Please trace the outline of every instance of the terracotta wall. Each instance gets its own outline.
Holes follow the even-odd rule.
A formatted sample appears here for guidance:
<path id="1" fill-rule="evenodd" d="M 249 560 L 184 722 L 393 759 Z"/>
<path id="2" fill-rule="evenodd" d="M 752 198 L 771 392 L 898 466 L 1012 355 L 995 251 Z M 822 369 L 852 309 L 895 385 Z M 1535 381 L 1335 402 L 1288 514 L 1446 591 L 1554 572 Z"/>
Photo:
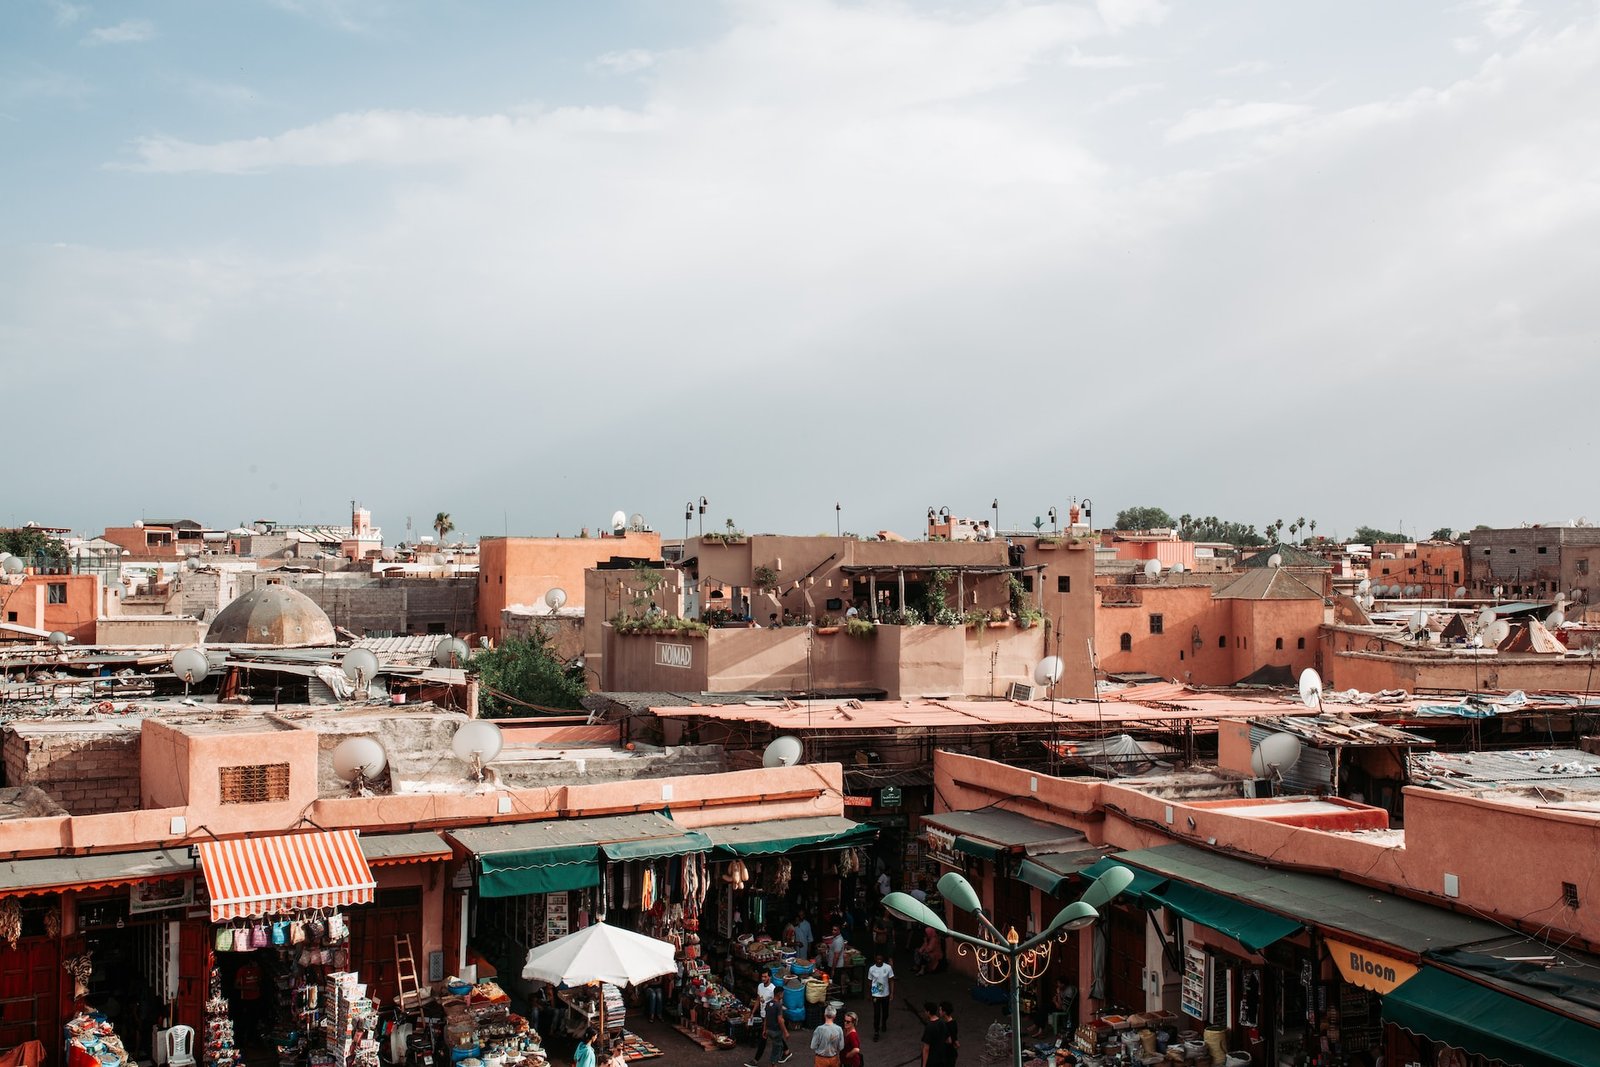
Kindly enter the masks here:
<path id="1" fill-rule="evenodd" d="M 1359 649 L 1364 642 L 1352 634 L 1333 632 L 1325 636 L 1332 649 L 1324 658 L 1328 683 L 1339 689 L 1355 688 L 1365 692 L 1377 692 L 1383 689 L 1403 689 L 1409 692 L 1509 691 L 1513 690 L 1582 692 L 1592 685 L 1591 666 L 1586 658 L 1528 654 L 1451 657 L 1443 655 L 1401 655 L 1345 651 L 1353 644 Z"/>
<path id="2" fill-rule="evenodd" d="M 1086 538 L 1081 540 L 1066 539 L 1057 547 L 1040 549 L 1037 540 L 1026 542 L 1024 560 L 1027 565 L 1041 564 L 1045 569 L 1036 577 L 1034 601 L 1051 623 L 1046 654 L 1060 656 L 1063 662 L 1062 678 L 1057 687 L 1057 696 L 1091 698 L 1095 695 L 1089 643 L 1094 639 L 1096 649 L 1101 648 L 1096 632 L 1096 605 L 1094 591 L 1095 557 L 1092 541 Z M 1068 589 L 1062 590 L 1063 578 Z"/>
<path id="3" fill-rule="evenodd" d="M 1103 594 L 1096 597 L 1095 619 L 1096 649 L 1101 670 L 1108 673 L 1141 672 L 1201 685 L 1223 685 L 1237 680 L 1230 601 L 1214 601 L 1210 584 L 1151 585 L 1117 588 L 1115 593 L 1135 596 L 1137 603 L 1106 602 Z M 1163 631 L 1160 635 L 1150 633 L 1150 615 L 1161 614 Z M 1131 652 L 1121 652 L 1121 637 L 1125 632 L 1131 639 Z M 1220 636 L 1227 637 L 1228 648 L 1217 647 Z M 1196 628 L 1199 632 L 1200 647 L 1193 647 Z"/>
<path id="4" fill-rule="evenodd" d="M 100 576 L 93 574 L 66 574 L 56 575 L 27 573 L 17 585 L 0 585 L 0 620 L 43 630 L 64 632 L 75 644 L 93 644 L 96 640 L 101 594 Z M 50 585 L 65 585 L 65 603 L 49 603 Z"/>
<path id="5" fill-rule="evenodd" d="M 501 634 L 503 609 L 512 603 L 539 605 L 551 587 L 564 589 L 568 607 L 584 607 L 586 570 L 613 557 L 632 557 L 656 560 L 661 559 L 661 539 L 659 533 L 629 533 L 621 537 L 571 538 L 483 538 L 479 546 L 478 630 L 498 640 Z"/>

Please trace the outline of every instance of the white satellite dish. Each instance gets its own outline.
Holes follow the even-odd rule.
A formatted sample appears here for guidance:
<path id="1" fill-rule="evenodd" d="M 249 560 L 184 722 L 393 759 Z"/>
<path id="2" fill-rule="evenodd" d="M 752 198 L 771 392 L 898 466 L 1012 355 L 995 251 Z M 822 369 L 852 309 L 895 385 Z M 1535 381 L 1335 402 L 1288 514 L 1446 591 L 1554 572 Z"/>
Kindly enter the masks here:
<path id="1" fill-rule="evenodd" d="M 1299 690 L 1302 703 L 1311 710 L 1316 711 L 1320 709 L 1322 694 L 1322 681 L 1318 672 L 1312 668 L 1308 668 L 1301 672 L 1299 683 Z"/>
<path id="2" fill-rule="evenodd" d="M 792 735 L 781 735 L 766 746 L 763 755 L 763 766 L 767 768 L 789 767 L 799 764 L 804 754 L 804 746 L 800 739 Z"/>
<path id="3" fill-rule="evenodd" d="M 198 648 L 190 647 L 177 651 L 171 658 L 171 669 L 174 676 L 185 683 L 186 688 L 204 680 L 209 675 L 209 663 L 205 653 Z"/>
<path id="4" fill-rule="evenodd" d="M 64 632 L 57 630 L 50 633 L 47 639 L 50 644 L 59 647 L 65 646 L 70 640 L 68 636 Z"/>
<path id="5" fill-rule="evenodd" d="M 447 636 L 439 641 L 435 647 L 432 658 L 435 665 L 441 667 L 460 667 L 465 664 L 470 652 L 469 646 L 463 641 L 453 636 Z"/>
<path id="6" fill-rule="evenodd" d="M 1509 637 L 1511 628 L 1509 623 L 1505 620 L 1496 620 L 1484 630 L 1481 635 L 1485 647 L 1497 647 Z"/>
<path id="7" fill-rule="evenodd" d="M 1370 579 L 1363 578 L 1358 584 L 1357 589 L 1359 593 L 1366 594 L 1372 590 L 1372 584 Z"/>
<path id="8" fill-rule="evenodd" d="M 0 551 L 0 563 L 2 563 L 6 560 L 12 558 L 12 553 Z"/>
<path id="9" fill-rule="evenodd" d="M 499 728 L 492 723 L 484 720 L 471 720 L 459 727 L 452 738 L 452 750 L 457 758 L 471 767 L 470 777 L 480 782 L 484 779 L 486 766 L 499 755 L 503 747 L 503 737 Z"/>
<path id="10" fill-rule="evenodd" d="M 1467 589 L 1464 587 L 1457 587 L 1454 592 L 1454 599 L 1461 599 L 1467 597 Z"/>
<path id="11" fill-rule="evenodd" d="M 632 513 L 632 515 L 629 520 L 629 527 L 634 530 L 641 531 L 645 529 L 645 522 L 642 513 Z"/>
<path id="12" fill-rule="evenodd" d="M 1048 687 L 1057 684 L 1061 679 L 1064 669 L 1064 664 L 1062 658 L 1055 656 L 1047 656 L 1036 665 L 1033 672 L 1033 677 L 1035 684 Z"/>
<path id="13" fill-rule="evenodd" d="M 1429 617 L 1429 613 L 1422 610 L 1418 610 L 1411 615 L 1408 621 L 1408 629 L 1414 634 L 1422 634 L 1428 629 Z"/>
<path id="14" fill-rule="evenodd" d="M 17 574 L 21 573 L 25 570 L 26 566 L 25 562 L 19 557 L 15 556 L 9 556 L 2 562 L 0 562 L 0 566 L 7 574 Z"/>
<path id="15" fill-rule="evenodd" d="M 351 737 L 341 742 L 334 750 L 332 756 L 334 773 L 342 780 L 359 786 L 381 775 L 387 765 L 386 755 L 380 743 L 370 737 Z"/>
<path id="16" fill-rule="evenodd" d="M 1180 575 L 1186 572 L 1187 569 L 1183 563 L 1176 563 L 1170 568 L 1170 573 L 1174 575 Z"/>
<path id="17" fill-rule="evenodd" d="M 379 668 L 379 661 L 375 654 L 364 648 L 352 648 L 341 657 L 341 668 L 346 677 L 355 682 L 358 690 L 362 690 L 375 676 Z"/>
<path id="18" fill-rule="evenodd" d="M 1162 568 L 1160 561 L 1155 559 L 1151 559 L 1144 564 L 1143 573 L 1149 579 L 1155 579 L 1160 575 Z"/>
<path id="19" fill-rule="evenodd" d="M 1363 606 L 1367 610 L 1372 610 L 1375 606 L 1376 600 L 1374 596 L 1370 593 L 1365 597 Z"/>
<path id="20" fill-rule="evenodd" d="M 1496 613 L 1491 609 L 1485 609 L 1478 614 L 1476 620 L 1476 624 L 1480 629 L 1484 629 L 1492 625 L 1496 619 Z"/>
<path id="21" fill-rule="evenodd" d="M 544 602 L 552 614 L 559 610 L 566 603 L 567 595 L 564 589 L 557 587 L 553 587 L 547 591 L 544 597 Z"/>
<path id="22" fill-rule="evenodd" d="M 1565 613 L 1558 609 L 1548 614 L 1544 620 L 1544 625 L 1551 630 L 1560 627 L 1566 620 Z"/>
<path id="23" fill-rule="evenodd" d="M 1268 566 L 1274 568 L 1278 568 L 1282 566 L 1283 562 L 1283 558 L 1281 554 L 1277 553 L 1273 553 L 1268 559 Z"/>
<path id="24" fill-rule="evenodd" d="M 624 511 L 618 510 L 612 516 L 611 523 L 613 530 L 620 532 L 626 530 L 627 520 L 627 515 Z"/>
<path id="25" fill-rule="evenodd" d="M 1284 771 L 1298 762 L 1302 747 L 1300 739 L 1288 733 L 1272 733 L 1263 739 L 1252 755 L 1252 770 L 1257 778 L 1281 778 Z"/>

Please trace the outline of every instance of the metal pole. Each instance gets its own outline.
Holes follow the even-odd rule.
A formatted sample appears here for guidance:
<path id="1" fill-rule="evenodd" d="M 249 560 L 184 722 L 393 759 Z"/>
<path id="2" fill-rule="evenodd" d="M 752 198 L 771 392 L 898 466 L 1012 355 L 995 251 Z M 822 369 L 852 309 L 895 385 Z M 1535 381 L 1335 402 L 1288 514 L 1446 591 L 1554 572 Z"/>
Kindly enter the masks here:
<path id="1" fill-rule="evenodd" d="M 1013 1056 L 1012 1067 L 1023 1067 L 1023 1043 L 1021 1027 L 1019 956 L 1014 946 L 1009 949 L 1010 955 L 1010 970 L 1009 989 L 1011 1001 L 1011 1022 L 1013 1033 Z"/>

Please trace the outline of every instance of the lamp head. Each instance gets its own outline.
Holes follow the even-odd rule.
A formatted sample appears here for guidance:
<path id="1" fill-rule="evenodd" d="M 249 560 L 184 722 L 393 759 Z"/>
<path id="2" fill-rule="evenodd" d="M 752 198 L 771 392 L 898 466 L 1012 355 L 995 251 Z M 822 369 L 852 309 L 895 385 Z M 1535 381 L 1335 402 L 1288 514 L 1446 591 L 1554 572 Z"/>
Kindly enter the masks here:
<path id="1" fill-rule="evenodd" d="M 965 877 L 957 872 L 951 871 L 944 874 L 939 880 L 937 886 L 942 897 L 960 910 L 969 913 L 976 913 L 982 910 L 982 903 L 975 889 Z"/>
<path id="2" fill-rule="evenodd" d="M 1054 932 L 1060 930 L 1077 930 L 1091 925 L 1097 920 L 1099 913 L 1094 906 L 1081 900 L 1063 908 L 1051 922 L 1047 932 Z"/>
<path id="3" fill-rule="evenodd" d="M 882 901 L 884 907 L 899 917 L 911 922 L 930 927 L 941 934 L 948 933 L 948 929 L 941 918 L 924 904 L 904 892 L 894 892 L 885 896 Z"/>
<path id="4" fill-rule="evenodd" d="M 1134 876 L 1132 871 L 1126 867 L 1118 865 L 1109 868 L 1099 876 L 1081 897 L 1081 902 L 1096 908 L 1102 907 L 1126 889 L 1133 880 Z"/>

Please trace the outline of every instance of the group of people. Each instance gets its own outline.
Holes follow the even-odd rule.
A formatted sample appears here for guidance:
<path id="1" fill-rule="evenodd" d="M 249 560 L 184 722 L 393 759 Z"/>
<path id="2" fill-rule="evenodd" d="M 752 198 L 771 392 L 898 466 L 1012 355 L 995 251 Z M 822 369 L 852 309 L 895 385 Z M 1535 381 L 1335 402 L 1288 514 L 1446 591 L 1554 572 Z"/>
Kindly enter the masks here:
<path id="1" fill-rule="evenodd" d="M 947 1000 L 937 1003 L 930 1001 L 924 1003 L 923 1009 L 926 1020 L 921 1041 L 921 1067 L 955 1067 L 960 1048 L 958 1023 L 954 1016 L 954 1004 Z"/>
<path id="2" fill-rule="evenodd" d="M 857 1029 L 858 1017 L 854 1011 L 846 1012 L 840 1021 L 835 1008 L 831 1005 L 824 1010 L 824 1022 L 813 1031 L 810 1047 L 814 1058 L 814 1067 L 863 1067 L 860 1036 Z M 755 1052 L 744 1067 L 760 1067 L 764 1054 L 770 1067 L 785 1063 L 794 1055 L 788 1045 L 789 1031 L 771 976 L 763 976 L 757 993 L 762 1023 Z"/>

